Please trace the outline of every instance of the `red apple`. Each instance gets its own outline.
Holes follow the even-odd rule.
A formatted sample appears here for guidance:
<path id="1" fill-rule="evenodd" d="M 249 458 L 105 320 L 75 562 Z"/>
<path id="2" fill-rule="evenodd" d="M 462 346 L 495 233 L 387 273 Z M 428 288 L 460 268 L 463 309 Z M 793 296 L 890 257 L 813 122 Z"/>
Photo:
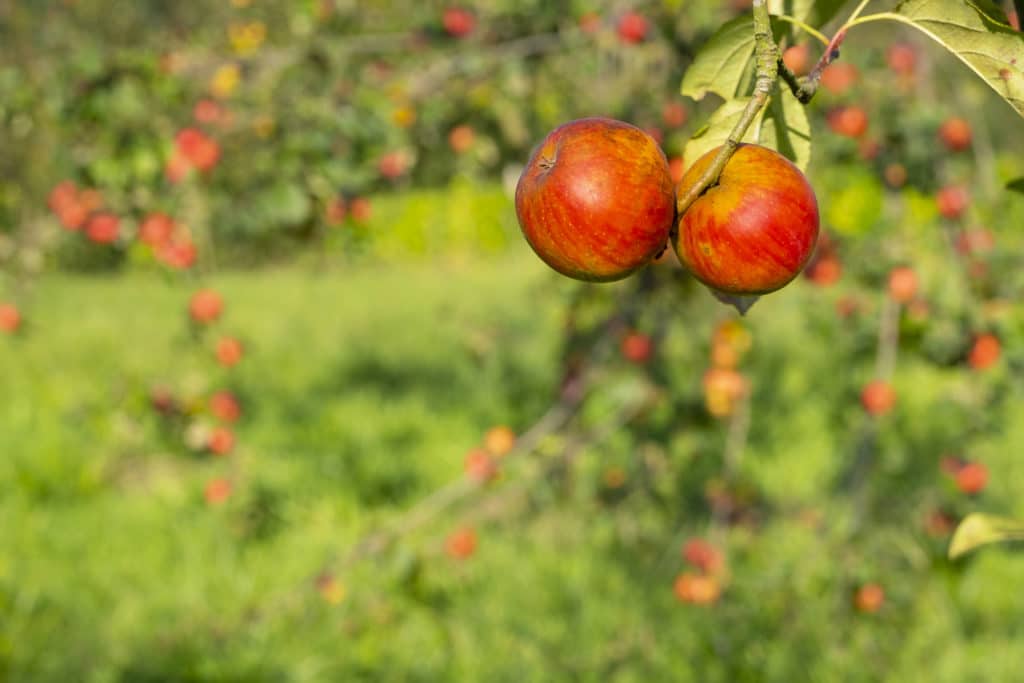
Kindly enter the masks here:
<path id="1" fill-rule="evenodd" d="M 968 229 L 958 235 L 956 242 L 956 248 L 959 253 L 965 255 L 973 255 L 990 252 L 995 248 L 995 240 L 991 231 L 983 227 Z"/>
<path id="2" fill-rule="evenodd" d="M 984 370 L 996 364 L 1000 358 L 1001 352 L 1001 345 L 997 336 L 987 333 L 976 337 L 968 355 L 968 363 L 971 368 L 975 370 Z"/>
<path id="3" fill-rule="evenodd" d="M 642 333 L 634 332 L 624 336 L 621 345 L 621 352 L 624 358 L 628 361 L 635 364 L 641 365 L 647 362 L 650 358 L 653 352 L 653 343 L 650 337 Z"/>
<path id="4" fill-rule="evenodd" d="M 449 133 L 448 141 L 451 148 L 455 153 L 460 154 L 466 152 L 472 147 L 475 140 L 475 133 L 472 127 L 466 124 L 462 124 L 454 127 Z"/>
<path id="5" fill-rule="evenodd" d="M 53 187 L 48 197 L 47 205 L 55 214 L 60 214 L 65 207 L 78 203 L 78 189 L 74 181 L 68 180 L 64 180 Z"/>
<path id="6" fill-rule="evenodd" d="M 966 210 L 970 201 L 970 196 L 966 188 L 958 185 L 952 185 L 941 188 L 936 195 L 936 203 L 940 214 L 945 217 L 952 220 L 960 218 Z"/>
<path id="7" fill-rule="evenodd" d="M 670 175 L 673 183 L 677 184 L 683 177 L 685 170 L 685 164 L 682 157 L 675 156 L 669 159 L 669 163 Z"/>
<path id="8" fill-rule="evenodd" d="M 840 278 L 842 274 L 842 265 L 838 258 L 832 255 L 826 255 L 815 259 L 805 271 L 805 276 L 815 284 L 822 287 L 827 287 L 836 283 Z"/>
<path id="9" fill-rule="evenodd" d="M 806 44 L 798 44 L 790 47 L 785 50 L 782 55 L 783 62 L 788 69 L 798 76 L 803 76 L 810 72 L 811 64 L 811 58 L 809 49 Z"/>
<path id="10" fill-rule="evenodd" d="M 464 462 L 464 470 L 467 477 L 471 480 L 477 483 L 485 483 L 494 479 L 498 473 L 498 468 L 497 464 L 490 454 L 486 450 L 478 448 L 474 448 L 467 453 Z"/>
<path id="11" fill-rule="evenodd" d="M 912 77 L 916 68 L 917 56 L 915 48 L 909 44 L 903 43 L 894 43 L 887 49 L 886 56 L 887 63 L 890 69 L 899 76 L 906 77 Z"/>
<path id="12" fill-rule="evenodd" d="M 718 574 L 724 567 L 725 562 L 722 552 L 713 544 L 703 538 L 694 538 L 687 541 L 683 546 L 682 553 L 683 559 L 705 574 Z"/>
<path id="13" fill-rule="evenodd" d="M 204 289 L 196 292 L 190 300 L 189 307 L 189 312 L 191 317 L 196 323 L 207 324 L 212 322 L 219 318 L 223 309 L 223 301 L 218 293 L 209 289 Z"/>
<path id="14" fill-rule="evenodd" d="M 454 532 L 448 536 L 445 542 L 445 551 L 451 557 L 457 559 L 466 559 L 470 557 L 475 553 L 478 543 L 476 531 L 469 527 L 465 527 Z"/>
<path id="15" fill-rule="evenodd" d="M 863 389 L 861 395 L 861 402 L 866 411 L 871 415 L 876 416 L 880 416 L 891 411 L 894 407 L 897 399 L 895 391 L 889 383 L 884 380 L 876 379 L 868 383 Z"/>
<path id="16" fill-rule="evenodd" d="M 378 169 L 381 175 L 390 180 L 394 180 L 405 174 L 409 170 L 410 162 L 408 155 L 401 151 L 394 151 L 384 154 L 378 161 Z"/>
<path id="17" fill-rule="evenodd" d="M 237 339 L 233 337 L 222 337 L 216 344 L 215 354 L 219 364 L 225 367 L 232 367 L 242 360 L 244 353 L 243 344 Z"/>
<path id="18" fill-rule="evenodd" d="M 342 224 L 346 217 L 347 208 L 343 197 L 337 196 L 329 199 L 326 204 L 324 210 L 324 217 L 328 225 L 336 227 Z"/>
<path id="19" fill-rule="evenodd" d="M 886 166 L 883 173 L 886 182 L 892 189 L 898 189 L 904 186 L 907 180 L 908 174 L 905 166 L 897 162 L 893 162 Z"/>
<path id="20" fill-rule="evenodd" d="M 207 124 L 213 124 L 219 122 L 225 113 L 222 105 L 214 100 L 208 99 L 201 99 L 195 105 L 193 109 L 193 117 L 198 123 Z"/>
<path id="21" fill-rule="evenodd" d="M 678 128 L 684 126 L 688 119 L 688 111 L 684 104 L 675 101 L 664 103 L 662 110 L 662 119 L 665 125 L 670 128 Z"/>
<path id="22" fill-rule="evenodd" d="M 885 597 L 884 589 L 878 583 L 869 583 L 861 586 L 854 595 L 854 606 L 859 612 L 871 614 L 878 612 L 884 603 Z"/>
<path id="23" fill-rule="evenodd" d="M 349 206 L 349 212 L 355 222 L 359 223 L 364 223 L 370 219 L 372 215 L 372 206 L 369 199 L 358 197 L 352 199 Z"/>
<path id="24" fill-rule="evenodd" d="M 972 139 L 972 132 L 971 127 L 968 121 L 959 117 L 951 117 L 943 122 L 938 129 L 938 136 L 948 150 L 953 152 L 962 151 L 970 147 Z"/>
<path id="25" fill-rule="evenodd" d="M 442 23 L 445 30 L 450 36 L 457 38 L 463 38 L 472 32 L 476 25 L 476 19 L 474 14 L 470 11 L 466 9 L 458 7 L 450 7 L 444 10 L 442 18 Z"/>
<path id="26" fill-rule="evenodd" d="M 957 488 L 963 493 L 970 495 L 975 495 L 982 492 L 986 488 L 989 477 L 989 473 L 987 468 L 984 464 L 976 462 L 967 462 L 962 465 L 955 474 L 954 477 Z"/>
<path id="27" fill-rule="evenodd" d="M 139 228 L 138 235 L 138 240 L 154 248 L 167 244 L 170 240 L 174 231 L 174 222 L 168 215 L 158 212 L 154 212 L 147 215 L 142 222 Z"/>
<path id="28" fill-rule="evenodd" d="M 583 33 L 588 35 L 596 33 L 600 29 L 602 22 L 601 16 L 595 12 L 587 12 L 579 17 L 578 26 Z"/>
<path id="29" fill-rule="evenodd" d="M 721 587 L 718 578 L 712 575 L 707 575 L 684 572 L 677 577 L 673 585 L 673 591 L 677 599 L 685 603 L 704 605 L 713 604 L 719 600 L 721 593 Z"/>
<path id="30" fill-rule="evenodd" d="M 14 304 L 4 303 L 0 305 L 0 331 L 10 334 L 17 332 L 22 323 L 22 318 L 19 310 Z"/>
<path id="31" fill-rule="evenodd" d="M 503 457 L 512 451 L 516 442 L 516 433 L 510 428 L 503 425 L 499 425 L 489 429 L 484 436 L 484 446 L 486 450 L 496 457 Z"/>
<path id="32" fill-rule="evenodd" d="M 916 296 L 919 286 L 918 279 L 915 271 L 910 266 L 901 266 L 895 268 L 890 271 L 888 282 L 888 292 L 890 297 L 895 301 L 902 304 L 907 304 Z"/>
<path id="33" fill-rule="evenodd" d="M 198 254 L 198 249 L 189 239 L 173 239 L 169 242 L 159 246 L 156 250 L 156 258 L 162 263 L 172 268 L 180 270 L 189 268 L 194 264 Z"/>
<path id="34" fill-rule="evenodd" d="M 518 182 L 515 199 L 517 216 L 525 237 L 538 256 L 555 270 L 569 277 L 592 281 L 610 281 L 622 279 L 651 261 L 665 247 L 675 212 L 675 196 L 667 159 L 653 139 L 635 126 L 606 118 L 588 118 L 570 122 L 554 129 L 534 151 Z"/>
<path id="35" fill-rule="evenodd" d="M 234 434 L 228 427 L 218 426 L 212 429 L 209 433 L 206 444 L 208 450 L 215 455 L 222 456 L 227 455 L 234 449 L 235 443 L 235 438 Z"/>
<path id="36" fill-rule="evenodd" d="M 681 261 L 697 279 L 718 292 L 744 296 L 765 294 L 782 288 L 801 272 L 813 251 L 819 233 L 819 212 L 814 192 L 801 170 L 780 154 L 763 146 L 744 144 L 739 146 L 724 168 L 717 183 L 704 192 L 679 220 L 673 245 Z M 680 193 L 696 182 L 712 162 L 719 150 L 715 149 L 705 154 L 688 169 L 679 185 Z"/>
<path id="37" fill-rule="evenodd" d="M 827 120 L 831 130 L 840 135 L 852 138 L 859 138 L 866 132 L 868 125 L 868 114 L 859 106 L 845 106 L 834 109 L 828 113 Z"/>
<path id="38" fill-rule="evenodd" d="M 226 423 L 235 423 L 241 416 L 241 407 L 236 397 L 229 391 L 223 390 L 215 393 L 211 396 L 208 403 L 210 412 L 216 419 Z"/>
<path id="39" fill-rule="evenodd" d="M 859 80 L 859 70 L 852 64 L 844 62 L 832 63 L 822 71 L 821 75 L 820 84 L 831 93 L 835 95 L 843 95 L 853 87 Z"/>
<path id="40" fill-rule="evenodd" d="M 84 231 L 87 238 L 91 241 L 97 244 L 111 244 L 117 241 L 119 234 L 119 226 L 120 222 L 118 217 L 109 213 L 99 213 L 91 216 L 85 225 Z"/>
<path id="41" fill-rule="evenodd" d="M 204 490 L 204 497 L 208 505 L 218 505 L 226 501 L 230 496 L 232 489 L 230 481 L 223 478 L 216 478 L 208 482 Z"/>
<path id="42" fill-rule="evenodd" d="M 642 15 L 634 11 L 630 11 L 623 14 L 620 18 L 617 25 L 617 33 L 619 37 L 624 43 L 630 44 L 634 44 L 644 41 L 649 29 L 649 24 L 646 18 Z"/>

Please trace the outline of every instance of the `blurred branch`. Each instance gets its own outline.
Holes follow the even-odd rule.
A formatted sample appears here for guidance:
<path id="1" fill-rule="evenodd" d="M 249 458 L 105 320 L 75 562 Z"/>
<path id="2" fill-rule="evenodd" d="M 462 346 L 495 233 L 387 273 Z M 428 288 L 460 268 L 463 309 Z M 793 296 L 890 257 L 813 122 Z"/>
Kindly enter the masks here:
<path id="1" fill-rule="evenodd" d="M 894 371 L 899 341 L 899 321 L 901 305 L 891 297 L 886 296 L 881 311 L 875 373 L 877 378 L 889 381 Z"/>

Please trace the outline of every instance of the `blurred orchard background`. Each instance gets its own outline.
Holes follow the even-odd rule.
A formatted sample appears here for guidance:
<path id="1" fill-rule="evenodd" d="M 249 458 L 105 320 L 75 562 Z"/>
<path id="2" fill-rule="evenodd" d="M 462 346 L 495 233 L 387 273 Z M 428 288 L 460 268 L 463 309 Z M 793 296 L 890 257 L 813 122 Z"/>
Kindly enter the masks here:
<path id="1" fill-rule="evenodd" d="M 460 6 L 416 0 L 0 1 L 0 680 L 10 681 L 1020 681 L 1024 555 L 998 545 L 952 562 L 945 553 L 956 522 L 972 510 L 1024 518 L 1023 199 L 1005 186 L 1024 174 L 1024 130 L 1019 115 L 960 62 L 913 30 L 896 24 L 854 28 L 808 111 L 815 136 L 808 176 L 818 193 L 824 235 L 805 275 L 740 318 L 682 272 L 670 253 L 634 279 L 590 286 L 558 277 L 536 258 L 520 235 L 510 194 L 532 147 L 554 126 L 587 114 L 619 117 L 649 131 L 681 174 L 683 147 L 717 104 L 679 96 L 681 75 L 709 34 L 750 6 L 748 1 L 481 0 Z M 784 24 L 779 33 L 789 66 L 806 71 L 822 50 L 807 34 Z M 817 2 L 826 35 L 857 3 Z"/>

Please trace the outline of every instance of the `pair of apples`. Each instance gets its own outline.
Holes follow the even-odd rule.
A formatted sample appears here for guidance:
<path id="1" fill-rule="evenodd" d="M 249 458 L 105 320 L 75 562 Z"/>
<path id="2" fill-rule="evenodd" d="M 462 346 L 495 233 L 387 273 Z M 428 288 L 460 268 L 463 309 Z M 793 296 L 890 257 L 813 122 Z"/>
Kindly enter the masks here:
<path id="1" fill-rule="evenodd" d="M 676 192 L 664 153 L 647 133 L 627 123 L 605 118 L 588 118 L 570 122 L 553 130 L 533 153 L 520 178 L 515 197 L 517 215 L 525 237 L 539 257 L 558 272 L 575 279 L 605 282 L 624 278 L 659 256 L 670 240 L 681 262 L 694 276 L 718 294 L 734 297 L 754 297 L 782 288 L 800 272 L 813 252 L 819 230 L 819 212 L 813 190 L 801 171 L 781 154 L 759 145 L 740 144 L 714 183 L 680 216 L 676 216 Z M 701 156 L 684 174 L 678 185 L 680 194 L 695 184 L 713 161 L 718 149 Z"/>

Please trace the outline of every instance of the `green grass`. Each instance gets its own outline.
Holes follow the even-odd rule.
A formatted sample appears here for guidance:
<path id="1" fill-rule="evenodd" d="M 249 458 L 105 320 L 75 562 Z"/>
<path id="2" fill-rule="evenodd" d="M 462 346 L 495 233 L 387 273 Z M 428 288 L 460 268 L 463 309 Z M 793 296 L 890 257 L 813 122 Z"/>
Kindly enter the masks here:
<path id="1" fill-rule="evenodd" d="M 765 502 L 760 522 L 726 531 L 731 577 L 722 603 L 706 608 L 680 605 L 671 594 L 682 539 L 708 530 L 703 486 L 716 470 L 722 430 L 699 415 L 699 385 L 715 303 L 699 303 L 704 322 L 685 326 L 665 343 L 676 432 L 667 440 L 641 425 L 583 453 L 573 483 L 537 475 L 541 460 L 517 463 L 495 490 L 534 480 L 528 500 L 493 512 L 458 506 L 378 557 L 340 570 L 347 597 L 336 606 L 319 599 L 312 578 L 345 556 L 352 543 L 460 475 L 463 455 L 495 423 L 523 429 L 544 412 L 556 392 L 562 300 L 551 276 L 521 254 L 459 266 L 370 266 L 313 273 L 290 269 L 219 275 L 210 282 L 228 302 L 217 331 L 242 337 L 248 356 L 229 372 L 210 361 L 213 335 L 192 339 L 183 313 L 190 290 L 139 273 L 109 278 L 48 277 L 33 294 L 28 334 L 0 342 L 0 680 L 21 681 L 651 681 L 1012 681 L 1016 675 L 1024 557 L 996 548 L 955 566 L 942 559 L 943 545 L 916 532 L 923 504 L 946 496 L 932 450 L 968 419 L 942 397 L 979 391 L 959 373 L 907 359 L 897 373 L 905 412 L 882 425 L 865 526 L 853 522 L 853 499 L 836 484 L 852 452 L 849 425 L 859 423 L 854 390 L 864 373 L 846 378 L 834 359 L 856 354 L 855 343 L 825 313 L 821 294 L 802 284 L 761 304 L 754 318 L 755 416 L 742 476 Z M 190 452 L 149 406 L 149 392 L 159 384 L 172 388 L 201 420 L 201 399 L 219 387 L 236 390 L 246 407 L 235 454 L 226 459 Z M 1024 513 L 1019 502 L 1020 387 L 1003 384 L 1008 393 L 978 451 L 997 475 L 986 503 L 995 510 Z M 465 521 L 477 525 L 481 547 L 469 561 L 454 562 L 440 552 L 445 533 Z M 858 615 L 850 607 L 849 592 L 861 580 L 883 581 L 888 601 L 879 615 Z M 202 487 L 213 476 L 230 476 L 237 488 L 225 507 L 206 506 Z M 607 464 L 622 465 L 631 477 L 623 500 L 609 499 L 599 483 Z M 606 406 L 598 400 L 589 416 L 600 424 Z M 615 375 L 628 386 L 638 371 L 626 369 Z M 631 482 L 660 471 L 646 489 Z"/>

